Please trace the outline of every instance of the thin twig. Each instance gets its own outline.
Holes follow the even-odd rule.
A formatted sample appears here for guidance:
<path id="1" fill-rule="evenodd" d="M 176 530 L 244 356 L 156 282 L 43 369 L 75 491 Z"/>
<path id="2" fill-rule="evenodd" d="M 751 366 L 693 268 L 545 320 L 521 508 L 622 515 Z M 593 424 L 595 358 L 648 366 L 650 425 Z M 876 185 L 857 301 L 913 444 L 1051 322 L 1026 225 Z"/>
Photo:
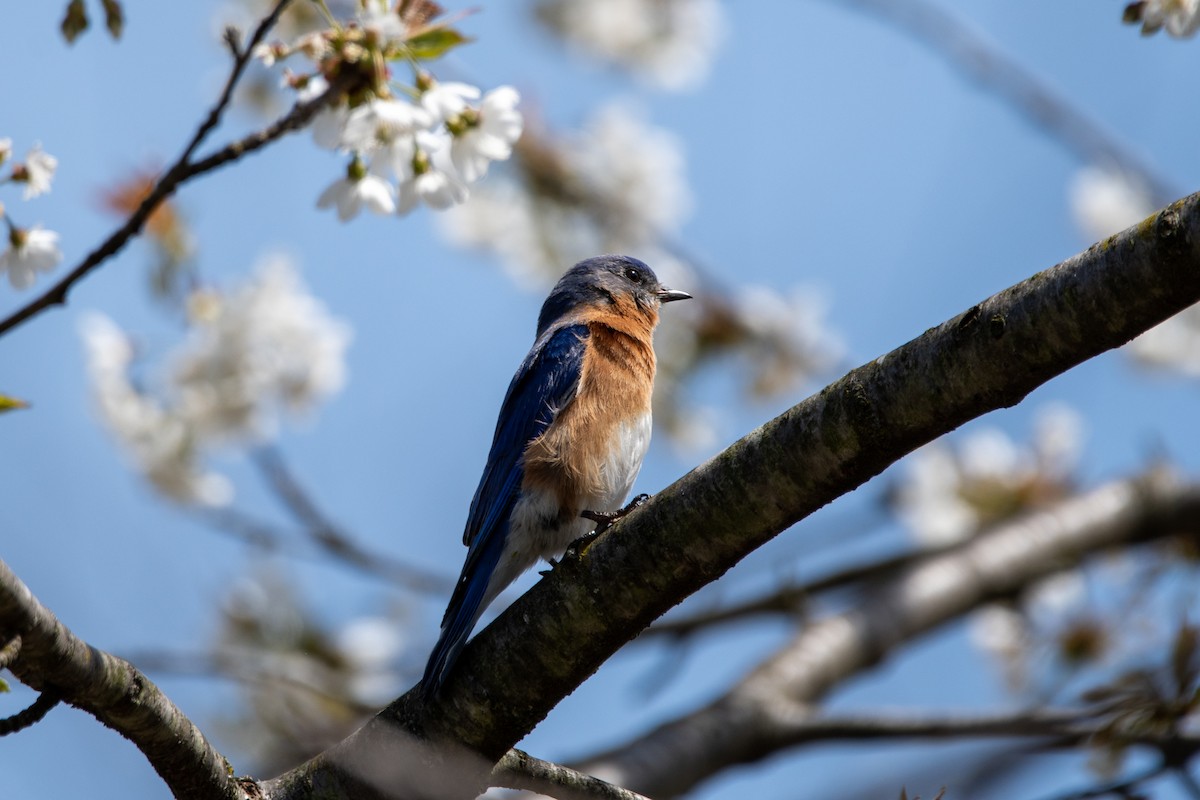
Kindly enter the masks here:
<path id="1" fill-rule="evenodd" d="M 278 450 L 271 447 L 264 447 L 255 452 L 253 460 L 263 478 L 296 520 L 301 524 L 311 540 L 321 551 L 344 563 L 420 593 L 445 594 L 453 588 L 453 581 L 443 575 L 431 572 L 387 556 L 370 551 L 354 540 L 330 519 L 316 504 L 309 493 L 293 475 Z"/>
<path id="2" fill-rule="evenodd" d="M 365 715 L 378 709 L 363 704 L 346 695 L 324 687 L 314 681 L 306 680 L 285 670 L 272 670 L 263 666 L 271 660 L 263 658 L 262 651 L 250 651 L 242 659 L 231 653 L 220 651 L 214 654 L 159 651 L 141 651 L 123 654 L 125 659 L 147 672 L 205 679 L 224 679 L 246 686 L 261 686 L 270 689 L 288 688 L 297 690 L 346 707 L 356 714 Z"/>
<path id="3" fill-rule="evenodd" d="M 841 5 L 865 12 L 895 25 L 954 64 L 984 87 L 1001 97 L 1035 124 L 1053 135 L 1085 159 L 1101 165 L 1110 164 L 1141 182 L 1150 194 L 1155 207 L 1164 205 L 1180 194 L 1178 188 L 1161 176 L 1113 134 L 1034 73 L 999 49 L 981 34 L 943 7 L 926 0 L 837 0 Z"/>
<path id="4" fill-rule="evenodd" d="M 195 133 L 182 154 L 162 176 L 122 226 L 115 231 L 66 275 L 34 300 L 0 321 L 0 336 L 52 306 L 65 304 L 69 290 L 83 277 L 122 249 L 142 228 L 152 213 L 184 183 L 254 151 L 290 132 L 300 129 L 333 99 L 341 95 L 345 87 L 335 81 L 323 94 L 306 102 L 296 104 L 289 112 L 267 128 L 234 141 L 199 161 L 191 161 L 194 151 L 219 121 L 245 66 L 247 55 L 268 30 L 272 21 L 291 0 L 280 0 L 270 16 L 264 19 L 235 65 L 222 95 Z"/>
<path id="5" fill-rule="evenodd" d="M 322 546 L 324 538 L 306 527 L 304 531 L 291 531 L 264 521 L 236 508 L 195 509 L 195 518 L 217 533 L 265 553 L 278 554 L 312 563 L 335 564 L 419 594 L 448 595 L 454 584 L 448 577 L 425 571 L 389 556 L 367 550 L 362 545 L 352 542 L 344 549 L 332 549 Z M 320 547 L 317 551 L 305 545 L 305 541 L 314 542 Z"/>
<path id="6" fill-rule="evenodd" d="M 5 736 L 25 729 L 37 723 L 60 702 L 60 698 L 51 692 L 43 690 L 30 706 L 15 714 L 5 718 L 0 718 L 0 736 Z"/>
<path id="7" fill-rule="evenodd" d="M 675 619 L 665 619 L 644 631 L 639 641 L 663 636 L 681 638 L 724 624 L 738 621 L 748 617 L 770 614 L 798 615 L 813 597 L 824 592 L 853 588 L 857 585 L 888 577 L 940 551 L 934 548 L 886 557 L 866 565 L 858 565 L 834 572 L 806 583 L 781 587 L 767 595 L 728 606 Z"/>
<path id="8" fill-rule="evenodd" d="M 512 749 L 504 756 L 492 772 L 491 781 L 495 786 L 536 792 L 553 796 L 557 800 L 647 800 L 644 796 L 561 765 L 539 759 L 517 749 Z"/>
<path id="9" fill-rule="evenodd" d="M 1157 764 L 1130 777 L 1070 793 L 1053 796 L 1052 800 L 1089 800 L 1110 795 L 1128 797 L 1131 791 L 1141 785 L 1162 775 L 1167 770 L 1163 764 Z"/>
<path id="10" fill-rule="evenodd" d="M 288 535 L 244 512 L 231 508 L 218 508 L 212 509 L 200 508 L 195 510 L 197 519 L 210 527 L 215 531 L 228 536 L 236 541 L 269 553 L 283 552 L 297 556 L 301 555 L 298 548 L 293 547 L 294 542 Z"/>
<path id="11" fill-rule="evenodd" d="M 911 714 L 907 716 L 865 715 L 829 715 L 796 720 L 790 723 L 789 741 L 793 745 L 838 741 L 921 740 L 948 740 L 955 742 L 970 738 L 1049 738 L 1051 743 L 1038 745 L 1041 750 L 1076 746 L 1101 734 L 1112 734 L 1110 720 L 1098 718 L 1088 711 L 1071 709 L 1041 709 L 999 714 Z M 1200 752 L 1200 735 L 1176 733 L 1158 734 L 1147 730 L 1139 732 L 1132 731 L 1120 739 L 1121 745 L 1138 745 L 1183 753 Z"/>
<path id="12" fill-rule="evenodd" d="M 225 39 L 234 55 L 234 64 L 219 98 L 184 150 L 172 169 L 185 167 L 198 147 L 218 125 L 224 112 L 230 103 L 235 89 L 251 57 L 252 52 L 256 45 L 262 41 L 277 22 L 291 0 L 279 0 L 272 10 L 262 19 L 244 48 L 239 49 L 236 39 L 236 32 L 232 29 L 227 29 Z"/>

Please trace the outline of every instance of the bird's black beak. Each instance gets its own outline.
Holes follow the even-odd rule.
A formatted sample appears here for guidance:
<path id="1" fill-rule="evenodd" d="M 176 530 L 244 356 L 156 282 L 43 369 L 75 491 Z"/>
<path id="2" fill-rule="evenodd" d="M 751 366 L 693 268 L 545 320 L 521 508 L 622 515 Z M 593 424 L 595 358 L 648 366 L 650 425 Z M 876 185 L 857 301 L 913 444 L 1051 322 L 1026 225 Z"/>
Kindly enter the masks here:
<path id="1" fill-rule="evenodd" d="M 679 300 L 692 299 L 692 295 L 686 292 L 679 290 L 674 290 L 663 287 L 656 292 L 657 297 L 661 303 L 665 303 Z"/>

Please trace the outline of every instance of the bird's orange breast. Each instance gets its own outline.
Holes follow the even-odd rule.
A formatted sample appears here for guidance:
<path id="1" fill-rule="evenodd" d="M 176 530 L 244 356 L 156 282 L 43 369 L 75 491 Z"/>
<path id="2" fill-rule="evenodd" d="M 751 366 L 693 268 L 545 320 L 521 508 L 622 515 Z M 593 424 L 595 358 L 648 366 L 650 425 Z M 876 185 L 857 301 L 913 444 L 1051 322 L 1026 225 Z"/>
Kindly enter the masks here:
<path id="1" fill-rule="evenodd" d="M 595 312 L 582 318 L 589 328 L 589 340 L 575 397 L 557 416 L 543 434 L 529 444 L 524 456 L 524 487 L 555 494 L 564 515 L 575 517 L 584 509 L 609 511 L 601 504 L 621 502 L 639 468 L 649 437 L 649 419 L 655 364 L 651 335 L 656 320 L 609 312 Z"/>

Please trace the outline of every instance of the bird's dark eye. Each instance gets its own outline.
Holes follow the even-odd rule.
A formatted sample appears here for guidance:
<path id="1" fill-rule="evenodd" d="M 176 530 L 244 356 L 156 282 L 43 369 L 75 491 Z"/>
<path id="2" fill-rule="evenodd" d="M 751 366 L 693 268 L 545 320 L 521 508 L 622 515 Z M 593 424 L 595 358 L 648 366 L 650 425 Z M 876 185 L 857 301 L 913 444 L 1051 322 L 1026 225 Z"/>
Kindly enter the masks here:
<path id="1" fill-rule="evenodd" d="M 641 271 L 633 267 L 626 267 L 624 274 L 626 278 L 635 283 L 639 283 L 642 279 L 642 275 Z"/>

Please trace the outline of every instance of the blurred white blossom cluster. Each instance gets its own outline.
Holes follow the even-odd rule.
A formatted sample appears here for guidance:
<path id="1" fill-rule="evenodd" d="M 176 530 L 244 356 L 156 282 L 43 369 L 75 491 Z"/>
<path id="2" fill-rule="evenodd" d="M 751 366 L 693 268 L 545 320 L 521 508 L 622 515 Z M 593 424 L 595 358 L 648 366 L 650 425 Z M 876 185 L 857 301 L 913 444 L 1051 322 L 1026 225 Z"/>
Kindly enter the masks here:
<path id="1" fill-rule="evenodd" d="M 31 287 L 38 273 L 51 271 L 61 260 L 62 254 L 58 246 L 58 234 L 37 224 L 21 226 L 14 222 L 6 207 L 0 202 L 0 210 L 7 228 L 7 245 L 0 255 L 0 274 L 6 274 L 13 288 L 22 290 Z M 24 185 L 23 199 L 27 201 L 49 192 L 58 163 L 56 158 L 43 150 L 40 145 L 36 144 L 27 151 L 23 160 L 12 162 L 7 175 L 0 180 L 0 184 L 7 183 Z M 13 146 L 11 138 L 0 138 L 0 167 L 12 160 Z"/>
<path id="2" fill-rule="evenodd" d="M 1194 305 L 1146 332 L 1134 340 L 1127 349 L 1137 362 L 1146 366 L 1170 370 L 1191 378 L 1200 378 L 1200 305 Z"/>
<path id="3" fill-rule="evenodd" d="M 986 605 L 974 613 L 969 620 L 969 637 L 976 647 L 996 658 L 1010 690 L 1030 689 L 1035 677 L 1056 681 L 1061 669 L 1071 670 L 1086 664 L 1093 664 L 1113 655 L 1118 635 L 1131 645 L 1145 631 L 1123 630 L 1103 619 L 1099 610 L 1089 603 L 1088 579 L 1083 570 L 1075 569 L 1053 574 L 1034 584 L 1013 601 Z M 1102 581 L 1114 577 L 1113 569 L 1102 569 L 1097 579 Z M 1051 657 L 1039 661 L 1035 656 L 1042 653 Z"/>
<path id="4" fill-rule="evenodd" d="M 920 449 L 908 458 L 904 475 L 891 494 L 891 503 L 899 517 L 919 543 L 930 547 L 947 546 L 968 538 L 983 527 L 1064 498 L 1074 490 L 1073 473 L 1078 464 L 1083 438 L 1083 423 L 1076 411 L 1064 406 L 1051 406 L 1039 411 L 1032 442 L 1022 447 L 1001 430 L 986 427 L 963 438 L 957 449 L 940 440 Z"/>
<path id="5" fill-rule="evenodd" d="M 1127 23 L 1140 24 L 1142 35 L 1150 35 L 1165 29 L 1170 36 L 1178 38 L 1187 38 L 1193 36 L 1200 27 L 1200 0 L 1140 0 L 1127 5 L 1124 12 L 1124 18 Z"/>
<path id="6" fill-rule="evenodd" d="M 1148 217 L 1156 209 L 1149 193 L 1137 180 L 1118 171 L 1089 167 L 1078 173 L 1071 187 L 1071 205 L 1079 225 L 1092 240 L 1102 240 Z M 1200 378 L 1200 305 L 1190 307 L 1133 340 L 1126 349 L 1127 353 L 1144 366 L 1173 371 L 1190 378 Z"/>
<path id="7" fill-rule="evenodd" d="M 1148 190 L 1135 178 L 1116 169 L 1088 166 L 1076 173 L 1069 187 L 1070 207 L 1077 224 L 1089 241 L 1099 241 L 1117 233 L 1141 221 L 1154 212 L 1156 207 Z"/>
<path id="8" fill-rule="evenodd" d="M 333 181 L 319 196 L 318 208 L 336 208 L 340 220 L 348 221 L 366 209 L 378 214 L 406 214 L 421 204 L 441 210 L 467 199 L 471 186 L 485 176 L 491 162 L 508 159 L 524 125 L 516 90 L 506 85 L 484 93 L 477 87 L 462 82 L 439 82 L 418 64 L 436 58 L 467 40 L 446 23 L 435 21 L 441 9 L 429 1 L 392 4 L 386 0 L 372 0 L 363 4 L 352 21 L 303 34 L 289 43 L 262 43 L 253 52 L 268 67 L 296 55 L 310 61 L 313 69 L 300 74 L 285 72 L 284 83 L 297 91 L 299 100 L 311 100 L 331 91 L 336 94 L 312 124 L 317 145 L 349 155 L 345 175 Z M 410 85 L 393 80 L 390 63 L 412 64 L 413 75 Z"/>
<path id="9" fill-rule="evenodd" d="M 279 412 L 304 413 L 341 388 L 345 378 L 344 351 L 351 337 L 347 326 L 331 317 L 320 302 L 309 294 L 289 260 L 277 255 L 264 261 L 245 285 L 228 293 L 200 289 L 188 299 L 190 331 L 187 339 L 166 359 L 167 368 L 156 392 L 145 389 L 131 374 L 138 354 L 133 342 L 111 319 L 94 312 L 81 324 L 93 394 L 100 417 L 148 480 L 163 494 L 181 503 L 217 506 L 229 503 L 233 488 L 226 477 L 205 467 L 204 456 L 216 446 L 261 441 L 274 435 Z"/>
<path id="10" fill-rule="evenodd" d="M 657 88 L 673 90 L 694 88 L 706 77 L 722 38 L 725 23 L 718 0 L 606 0 L 602 2 L 581 2 L 577 0 L 540 0 L 536 7 L 538 18 L 572 48 L 628 71 L 644 82 Z"/>
<path id="11" fill-rule="evenodd" d="M 539 289 L 559 276 L 567 264 L 599 252 L 643 253 L 661 249 L 661 235 L 675 232 L 690 212 L 692 200 L 685 172 L 686 160 L 679 139 L 669 132 L 648 124 L 642 115 L 624 103 L 609 103 L 584 122 L 580 129 L 555 139 L 528 134 L 520 150 L 523 182 L 500 180 L 483 185 L 468 202 L 440 218 L 444 232 L 457 244 L 496 252 L 515 279 Z"/>

